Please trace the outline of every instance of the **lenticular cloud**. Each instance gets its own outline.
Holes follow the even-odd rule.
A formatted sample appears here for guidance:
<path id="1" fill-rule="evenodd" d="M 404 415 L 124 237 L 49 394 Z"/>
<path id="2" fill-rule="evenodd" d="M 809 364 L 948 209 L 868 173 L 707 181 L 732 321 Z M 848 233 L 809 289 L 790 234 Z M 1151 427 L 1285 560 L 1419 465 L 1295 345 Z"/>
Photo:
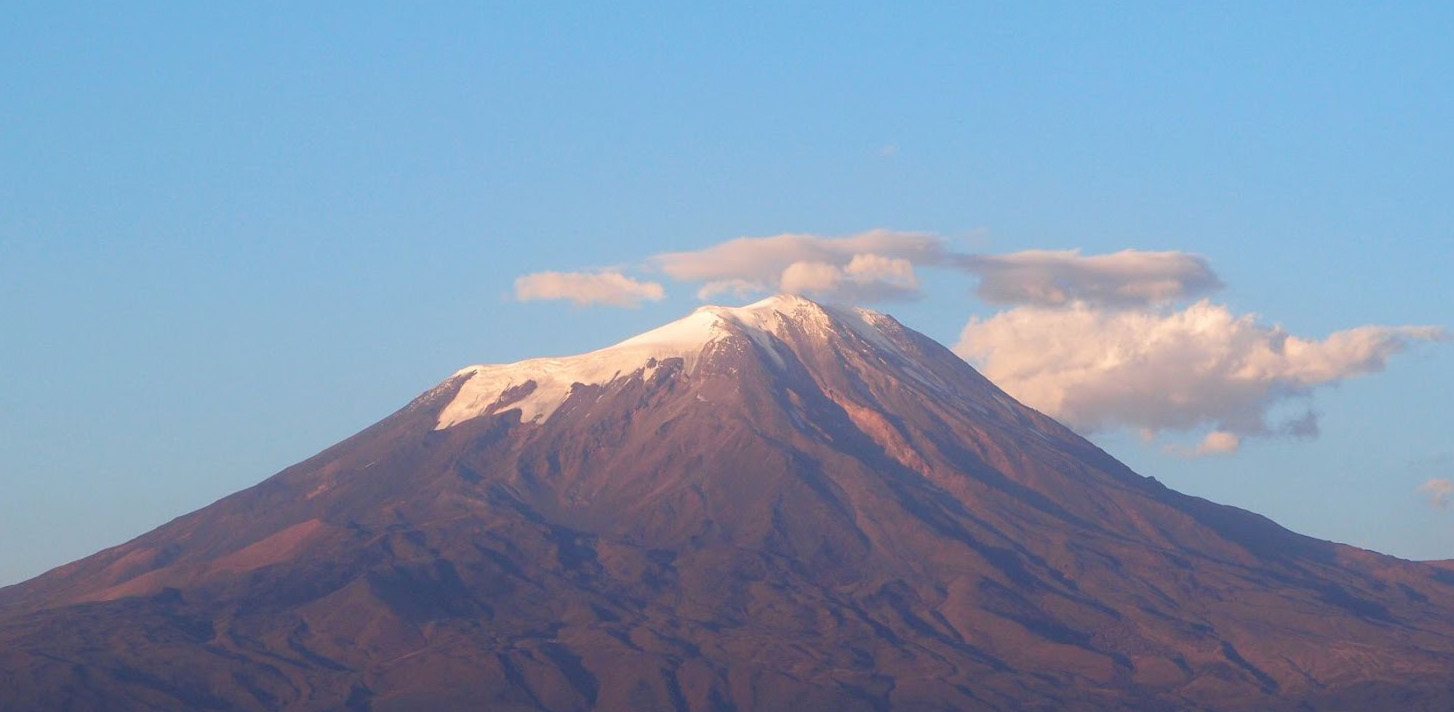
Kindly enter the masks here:
<path id="1" fill-rule="evenodd" d="M 961 257 L 947 251 L 940 237 L 918 233 L 875 230 L 839 238 L 800 234 L 739 238 L 698 250 L 659 254 L 650 259 L 651 264 L 674 280 L 704 283 L 697 296 L 705 300 L 724 293 L 740 296 L 766 292 L 809 294 L 821 298 L 850 302 L 913 299 L 919 295 L 919 281 L 914 267 L 945 264 Z"/>
<path id="2" fill-rule="evenodd" d="M 988 303 L 1058 306 L 1080 303 L 1118 307 L 1158 305 L 1210 293 L 1224 286 L 1203 257 L 1181 252 L 1156 252 L 1125 250 L 1111 254 L 1083 256 L 1076 250 L 1027 250 L 1003 255 L 972 255 L 961 258 L 958 265 L 982 278 L 976 293 Z"/>
<path id="3" fill-rule="evenodd" d="M 543 272 L 522 276 L 515 281 L 516 298 L 520 301 L 545 300 L 569 300 L 580 306 L 599 304 L 620 307 L 638 307 L 643 300 L 658 301 L 664 298 L 664 290 L 661 284 L 640 281 L 612 271 L 594 273 L 568 272 Z"/>

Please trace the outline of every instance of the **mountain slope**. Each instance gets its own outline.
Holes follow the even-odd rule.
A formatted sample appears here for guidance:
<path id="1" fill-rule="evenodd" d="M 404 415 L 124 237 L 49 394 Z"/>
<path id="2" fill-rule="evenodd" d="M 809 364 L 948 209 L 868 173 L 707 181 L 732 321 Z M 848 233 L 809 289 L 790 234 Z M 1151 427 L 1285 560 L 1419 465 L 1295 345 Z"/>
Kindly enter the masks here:
<path id="1" fill-rule="evenodd" d="M 1448 571 L 1303 537 L 1247 512 L 1181 495 L 1129 470 L 1056 422 L 1015 402 L 946 349 L 883 315 L 777 296 L 739 310 L 711 307 L 614 347 L 576 357 L 466 368 L 374 427 L 257 485 L 119 546 L 0 592 L 0 709 L 424 709 L 616 710 L 925 709 L 1447 709 L 1454 705 L 1454 577 Z"/>

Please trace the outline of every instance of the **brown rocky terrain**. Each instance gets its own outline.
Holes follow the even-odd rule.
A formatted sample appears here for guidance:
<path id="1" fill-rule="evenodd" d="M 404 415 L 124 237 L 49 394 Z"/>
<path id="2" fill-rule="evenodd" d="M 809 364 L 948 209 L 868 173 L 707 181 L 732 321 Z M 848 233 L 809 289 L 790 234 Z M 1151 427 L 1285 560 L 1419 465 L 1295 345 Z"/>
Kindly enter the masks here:
<path id="1" fill-rule="evenodd" d="M 704 310 L 680 324 L 575 361 L 463 371 L 363 432 L 254 486 L 138 538 L 0 592 L 0 710 L 664 710 L 1454 710 L 1454 571 L 1304 537 L 1255 514 L 1179 494 L 1131 470 L 1054 421 L 1015 402 L 948 350 L 886 317 L 780 297 L 738 310 Z"/>

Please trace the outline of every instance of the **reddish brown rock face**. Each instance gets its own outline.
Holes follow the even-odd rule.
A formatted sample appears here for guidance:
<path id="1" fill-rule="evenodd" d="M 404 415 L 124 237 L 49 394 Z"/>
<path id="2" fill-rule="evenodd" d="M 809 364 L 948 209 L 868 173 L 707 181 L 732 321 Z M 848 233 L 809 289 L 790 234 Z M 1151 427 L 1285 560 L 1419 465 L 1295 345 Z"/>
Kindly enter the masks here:
<path id="1" fill-rule="evenodd" d="M 366 431 L 259 484 L 120 546 L 0 591 L 0 710 L 880 710 L 1449 710 L 1454 703 L 1454 572 L 1303 537 L 1254 514 L 1175 493 L 1137 474 L 1043 415 L 1019 405 L 945 349 L 890 320 L 782 298 L 714 321 L 692 354 L 675 342 L 659 357 L 581 384 L 508 383 L 487 394 L 467 370 Z M 474 408 L 462 409 L 456 396 L 472 387 Z"/>

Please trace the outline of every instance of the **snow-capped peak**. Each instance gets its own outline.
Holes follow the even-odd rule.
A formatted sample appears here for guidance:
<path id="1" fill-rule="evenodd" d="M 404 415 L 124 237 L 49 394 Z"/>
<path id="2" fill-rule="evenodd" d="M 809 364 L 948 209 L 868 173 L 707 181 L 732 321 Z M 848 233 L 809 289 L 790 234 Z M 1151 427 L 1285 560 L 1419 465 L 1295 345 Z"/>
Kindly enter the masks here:
<path id="1" fill-rule="evenodd" d="M 800 296 L 779 294 L 742 307 L 703 306 L 685 317 L 603 349 L 570 357 L 533 359 L 505 365 L 476 365 L 461 370 L 454 375 L 468 379 L 440 414 L 436 428 L 443 429 L 499 409 L 520 408 L 522 422 L 544 422 L 567 399 L 574 385 L 603 385 L 641 371 L 646 378 L 667 359 L 682 358 L 684 374 L 691 375 L 707 346 L 737 331 L 752 339 L 777 363 L 781 364 L 772 336 L 781 337 L 790 323 L 806 330 L 810 325 L 820 331 L 834 331 L 836 323 L 846 326 L 867 340 L 883 346 L 892 346 L 879 327 L 887 317 L 865 309 L 844 310 L 820 305 Z M 515 396 L 533 383 L 533 389 L 522 397 L 502 402 L 507 393 Z"/>

